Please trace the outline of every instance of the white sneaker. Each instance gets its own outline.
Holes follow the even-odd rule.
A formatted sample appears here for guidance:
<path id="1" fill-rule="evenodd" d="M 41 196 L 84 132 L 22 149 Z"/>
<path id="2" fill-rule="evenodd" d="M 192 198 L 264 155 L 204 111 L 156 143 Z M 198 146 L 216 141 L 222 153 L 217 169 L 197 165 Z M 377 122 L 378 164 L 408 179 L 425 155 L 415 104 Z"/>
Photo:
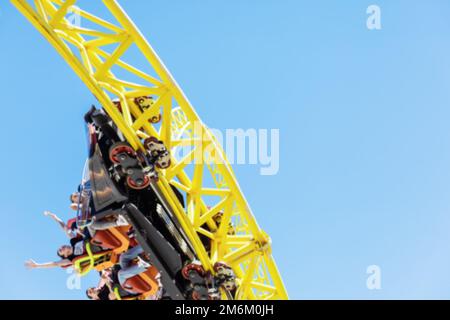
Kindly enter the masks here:
<path id="1" fill-rule="evenodd" d="M 129 225 L 128 220 L 127 222 L 126 218 L 121 215 L 118 215 L 116 222 L 117 226 L 125 226 Z"/>
<path id="2" fill-rule="evenodd" d="M 137 259 L 137 265 L 138 267 L 149 268 L 152 266 L 141 258 L 139 256 Z"/>

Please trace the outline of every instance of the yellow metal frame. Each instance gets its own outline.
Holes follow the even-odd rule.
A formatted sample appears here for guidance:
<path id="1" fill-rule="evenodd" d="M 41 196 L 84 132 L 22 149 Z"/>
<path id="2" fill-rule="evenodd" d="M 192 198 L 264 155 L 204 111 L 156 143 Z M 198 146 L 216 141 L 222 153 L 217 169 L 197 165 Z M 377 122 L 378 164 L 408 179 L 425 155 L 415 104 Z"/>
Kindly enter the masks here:
<path id="1" fill-rule="evenodd" d="M 118 286 L 114 287 L 113 292 L 117 300 L 123 300 L 127 301 L 136 300 L 146 300 L 148 297 L 148 295 L 142 295 L 134 297 L 129 298 L 125 297 L 126 298 L 121 297 L 119 290 Z"/>
<path id="2" fill-rule="evenodd" d="M 95 266 L 95 261 L 105 256 L 107 254 L 97 254 L 95 255 L 93 254 L 89 243 L 86 243 L 85 248 L 86 246 L 86 252 L 87 256 L 82 258 L 77 259 L 74 264 L 74 270 L 81 276 L 83 276 L 90 272 Z M 86 265 L 84 264 L 89 263 Z"/>
<path id="3" fill-rule="evenodd" d="M 215 262 L 222 261 L 231 265 L 237 274 L 239 284 L 235 299 L 288 299 L 287 293 L 271 254 L 271 240 L 259 226 L 253 215 L 221 146 L 217 142 L 212 134 L 201 121 L 193 107 L 150 45 L 121 7 L 115 0 L 103 0 L 104 10 L 110 16 L 107 20 L 75 6 L 80 0 L 31 0 L 10 0 L 16 7 L 43 35 L 55 48 L 92 92 L 131 145 L 136 149 L 144 150 L 142 139 L 153 135 L 163 141 L 174 156 L 181 147 L 190 151 L 181 158 L 173 157 L 171 167 L 160 172 L 159 188 L 173 210 L 192 245 L 198 258 L 206 270 L 212 271 Z M 126 53 L 132 49 L 136 50 L 148 62 L 140 69 L 127 60 Z M 132 101 L 139 96 L 153 96 L 154 104 L 144 111 Z M 170 186 L 171 184 L 183 192 L 187 200 L 186 210 L 182 207 Z M 158 125 L 150 123 L 150 119 L 160 111 L 163 121 Z M 74 14 L 81 18 L 82 26 L 73 25 L 69 19 Z M 211 248 L 207 251 L 202 242 L 203 237 L 210 238 Z M 112 103 L 113 98 L 120 101 L 121 111 Z M 214 219 L 220 212 L 222 216 L 220 224 Z M 230 234 L 229 224 L 234 227 Z"/>

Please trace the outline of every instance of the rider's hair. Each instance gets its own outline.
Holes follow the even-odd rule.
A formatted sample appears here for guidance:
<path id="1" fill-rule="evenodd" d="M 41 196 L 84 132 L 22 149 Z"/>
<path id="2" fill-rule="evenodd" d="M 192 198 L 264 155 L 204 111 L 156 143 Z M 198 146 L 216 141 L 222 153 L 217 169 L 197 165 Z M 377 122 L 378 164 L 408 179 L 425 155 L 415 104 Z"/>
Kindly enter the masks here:
<path id="1" fill-rule="evenodd" d="M 92 298 L 89 294 L 89 289 L 87 289 L 86 291 L 86 295 L 89 299 L 93 299 Z"/>
<path id="2" fill-rule="evenodd" d="M 71 194 L 69 199 L 71 200 L 69 201 L 73 203 L 74 201 L 73 202 L 73 197 L 79 194 L 78 192 L 75 192 Z"/>

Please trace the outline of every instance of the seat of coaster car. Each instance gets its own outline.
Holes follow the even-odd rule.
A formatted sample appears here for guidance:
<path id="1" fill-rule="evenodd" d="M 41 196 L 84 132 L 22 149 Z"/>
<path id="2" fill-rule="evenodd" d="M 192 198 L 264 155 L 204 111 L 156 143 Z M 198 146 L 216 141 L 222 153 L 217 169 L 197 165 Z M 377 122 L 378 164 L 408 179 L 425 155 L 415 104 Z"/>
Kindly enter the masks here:
<path id="1" fill-rule="evenodd" d="M 159 274 L 159 272 L 153 265 L 144 272 L 140 274 L 130 278 L 123 284 L 123 288 L 129 292 L 136 294 L 140 294 L 145 295 L 145 298 L 149 296 L 154 295 L 158 292 L 159 286 L 157 279 L 156 279 Z"/>
<path id="2" fill-rule="evenodd" d="M 96 231 L 94 236 L 91 238 L 90 242 L 91 244 L 102 248 L 105 250 L 113 250 L 114 252 L 119 254 L 128 250 L 128 247 L 134 243 L 129 237 L 128 234 L 130 230 L 131 226 L 122 226 L 120 227 L 115 227 L 104 230 L 100 230 Z"/>
<path id="3" fill-rule="evenodd" d="M 102 248 L 105 250 L 113 250 L 120 247 L 122 243 L 119 238 L 116 237 L 111 231 L 107 230 L 100 230 L 96 232 L 94 236 L 90 241 L 91 244 Z"/>
<path id="4" fill-rule="evenodd" d="M 115 227 L 104 230 L 97 230 L 94 235 L 90 241 L 91 245 L 99 246 L 105 249 L 114 250 L 119 252 L 116 253 L 121 253 L 122 250 L 115 250 L 121 247 L 125 252 L 128 248 L 129 242 L 128 233 L 131 227 L 132 226 L 122 226 L 120 227 Z M 122 211 L 119 209 L 108 209 L 99 213 L 95 213 L 95 216 L 93 217 L 96 221 L 114 219 Z"/>
<path id="5" fill-rule="evenodd" d="M 129 247 L 135 245 L 135 240 L 128 237 L 130 226 L 124 226 L 122 227 L 116 227 L 105 230 L 98 230 L 89 242 L 91 254 L 88 253 L 75 259 L 73 262 L 77 267 L 77 268 L 82 276 L 94 268 L 99 271 L 112 267 L 118 262 L 120 254 L 128 250 Z"/>

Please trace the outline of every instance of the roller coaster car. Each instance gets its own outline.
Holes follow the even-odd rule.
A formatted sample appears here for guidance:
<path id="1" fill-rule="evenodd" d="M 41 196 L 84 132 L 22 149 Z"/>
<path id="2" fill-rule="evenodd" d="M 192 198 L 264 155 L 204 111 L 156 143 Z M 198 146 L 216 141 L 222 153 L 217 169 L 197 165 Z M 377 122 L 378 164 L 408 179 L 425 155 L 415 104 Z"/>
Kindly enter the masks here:
<path id="1" fill-rule="evenodd" d="M 184 271 L 197 258 L 191 244 L 170 206 L 156 183 L 158 176 L 156 168 L 164 169 L 170 166 L 170 154 L 162 142 L 155 138 L 147 138 L 144 142 L 145 151 L 136 151 L 123 139 L 121 134 L 104 111 L 92 107 L 85 117 L 89 141 L 89 158 L 81 192 L 86 194 L 80 207 L 79 225 L 87 225 L 94 217 L 119 214 L 127 218 L 133 228 L 136 239 L 150 257 L 151 264 L 159 271 L 165 292 L 172 299 L 216 299 L 219 295 L 218 286 L 221 282 L 210 274 L 199 273 L 195 275 Z M 92 261 L 84 261 L 92 267 L 103 268 L 117 260 L 115 249 L 111 252 L 103 253 Z M 142 288 L 154 288 L 150 282 L 151 278 L 144 274 L 131 281 L 133 287 L 142 289 L 138 291 L 153 292 Z M 115 248 L 116 243 L 106 233 L 101 240 L 94 240 L 94 244 L 99 241 Z M 181 205 L 185 206 L 183 196 L 176 188 L 172 188 Z M 151 104 L 147 98 L 140 102 L 151 108 Z M 109 262 L 100 262 L 108 258 Z"/>

